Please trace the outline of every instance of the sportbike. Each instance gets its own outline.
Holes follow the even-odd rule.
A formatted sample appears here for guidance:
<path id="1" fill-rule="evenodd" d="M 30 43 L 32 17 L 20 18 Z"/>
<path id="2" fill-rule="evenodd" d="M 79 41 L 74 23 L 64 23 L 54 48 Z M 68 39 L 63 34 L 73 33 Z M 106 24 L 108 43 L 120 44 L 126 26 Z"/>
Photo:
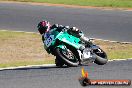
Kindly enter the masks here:
<path id="1" fill-rule="evenodd" d="M 65 29 L 61 30 L 61 31 L 56 28 L 51 31 L 47 33 L 45 33 L 44 42 L 44 47 L 45 49 L 48 53 L 53 55 L 56 56 L 55 62 L 56 64 L 56 66 L 60 66 L 60 67 L 64 65 L 71 66 L 77 66 L 82 65 L 88 63 L 93 63 L 93 62 L 99 65 L 103 65 L 107 63 L 108 60 L 107 57 L 106 53 L 98 46 L 94 44 L 91 42 L 88 44 L 87 44 L 80 40 L 80 38 L 74 36 L 68 33 L 69 32 Z"/>

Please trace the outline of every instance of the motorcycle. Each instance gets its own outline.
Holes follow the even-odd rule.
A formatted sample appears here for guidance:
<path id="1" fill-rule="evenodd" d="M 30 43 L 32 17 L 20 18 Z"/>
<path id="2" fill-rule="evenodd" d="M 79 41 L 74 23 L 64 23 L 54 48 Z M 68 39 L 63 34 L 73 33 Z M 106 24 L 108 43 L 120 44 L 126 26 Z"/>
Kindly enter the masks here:
<path id="1" fill-rule="evenodd" d="M 80 40 L 80 38 L 74 36 L 68 33 L 67 29 L 65 27 L 63 30 L 59 30 L 56 28 L 55 28 L 50 31 L 51 32 L 45 33 L 44 38 L 44 47 L 45 49 L 48 53 L 53 55 L 56 56 L 55 62 L 56 66 L 62 67 L 63 65 L 72 66 L 77 66 L 82 65 L 88 63 L 93 63 L 93 62 L 99 65 L 103 65 L 107 63 L 108 60 L 107 57 L 106 53 L 98 46 L 94 44 L 91 41 L 89 44 L 85 44 L 84 42 Z"/>

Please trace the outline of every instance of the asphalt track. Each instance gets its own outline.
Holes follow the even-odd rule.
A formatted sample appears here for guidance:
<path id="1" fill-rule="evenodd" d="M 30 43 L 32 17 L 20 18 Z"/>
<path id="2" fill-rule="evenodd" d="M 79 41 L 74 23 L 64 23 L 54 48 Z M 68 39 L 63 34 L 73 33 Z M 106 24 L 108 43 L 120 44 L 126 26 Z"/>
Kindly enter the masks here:
<path id="1" fill-rule="evenodd" d="M 63 68 L 59 68 L 52 66 L 54 67 L 44 67 L 21 69 L 12 70 L 8 70 L 0 71 L 0 88 L 82 88 L 82 87 L 79 82 L 78 79 L 81 75 L 81 68 L 83 67 L 77 67 Z M 128 79 L 132 80 L 132 60 L 128 60 L 126 61 L 118 61 L 110 62 L 105 65 L 101 66 L 95 65 L 97 64 L 92 64 L 89 66 L 84 66 L 85 70 L 89 72 L 89 78 L 92 79 Z M 132 86 L 91 86 L 89 87 L 85 87 L 88 88 L 132 88 Z"/>
<path id="2" fill-rule="evenodd" d="M 43 19 L 47 19 L 52 22 L 55 23 L 60 23 L 65 25 L 76 26 L 84 30 L 87 35 L 91 37 L 107 39 L 121 41 L 131 42 L 132 32 L 131 27 L 132 29 L 132 12 L 126 11 L 108 11 L 92 9 L 85 9 L 67 8 L 61 7 L 39 6 L 35 6 L 22 4 L 16 5 L 18 4 L 6 4 L 0 3 L 0 28 L 7 29 L 23 31 L 27 31 L 36 32 L 36 25 L 39 21 Z M 61 68 L 53 67 L 40 67 L 36 68 L 32 68 L 11 70 L 6 70 L 0 71 L 0 88 L 82 88 L 78 81 L 78 79 L 81 75 L 81 69 L 82 67 Z M 94 79 L 128 79 L 132 80 L 132 60 L 127 60 L 125 61 L 116 61 L 110 62 L 105 65 L 101 66 L 95 65 L 97 64 L 92 64 L 88 66 L 84 66 L 85 70 L 89 71 L 89 78 Z M 109 87 L 105 86 L 91 86 L 85 88 L 131 88 L 132 86 L 113 86 Z"/>
<path id="3" fill-rule="evenodd" d="M 45 19 L 51 22 L 52 23 L 58 23 L 64 25 L 75 26 L 82 30 L 86 35 L 86 36 L 94 38 L 98 38 L 115 41 L 130 42 L 132 42 L 132 11 L 128 11 L 110 10 L 101 10 L 93 9 L 71 8 L 47 6 L 38 6 L 26 4 L 0 3 L 0 29 L 15 30 L 24 31 L 37 32 L 36 27 L 39 21 Z"/>

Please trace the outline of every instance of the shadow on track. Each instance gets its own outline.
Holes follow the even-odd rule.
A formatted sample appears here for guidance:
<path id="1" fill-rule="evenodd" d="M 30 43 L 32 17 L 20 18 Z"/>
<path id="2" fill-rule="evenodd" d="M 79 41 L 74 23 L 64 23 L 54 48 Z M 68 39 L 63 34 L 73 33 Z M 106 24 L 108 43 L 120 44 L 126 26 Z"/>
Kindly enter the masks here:
<path id="1" fill-rule="evenodd" d="M 27 66 L 23 67 L 18 67 L 14 68 L 16 67 L 12 68 L 8 68 L 2 69 L 0 71 L 13 70 L 28 70 L 41 69 L 47 69 L 60 68 L 76 68 L 80 67 L 79 68 L 84 66 L 84 67 L 89 65 L 83 65 L 76 67 L 67 67 L 69 66 L 58 67 L 54 65 L 52 66 L 37 66 L 25 67 Z"/>

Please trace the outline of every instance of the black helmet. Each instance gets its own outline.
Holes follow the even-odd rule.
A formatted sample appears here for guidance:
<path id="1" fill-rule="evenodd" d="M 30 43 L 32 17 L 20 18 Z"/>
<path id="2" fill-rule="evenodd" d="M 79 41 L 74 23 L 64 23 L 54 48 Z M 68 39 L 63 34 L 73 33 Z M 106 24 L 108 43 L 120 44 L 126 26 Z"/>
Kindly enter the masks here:
<path id="1" fill-rule="evenodd" d="M 49 30 L 51 26 L 49 22 L 47 21 L 41 21 L 40 23 L 39 21 L 38 27 L 37 25 L 39 33 L 42 34 L 48 31 L 49 31 Z"/>

